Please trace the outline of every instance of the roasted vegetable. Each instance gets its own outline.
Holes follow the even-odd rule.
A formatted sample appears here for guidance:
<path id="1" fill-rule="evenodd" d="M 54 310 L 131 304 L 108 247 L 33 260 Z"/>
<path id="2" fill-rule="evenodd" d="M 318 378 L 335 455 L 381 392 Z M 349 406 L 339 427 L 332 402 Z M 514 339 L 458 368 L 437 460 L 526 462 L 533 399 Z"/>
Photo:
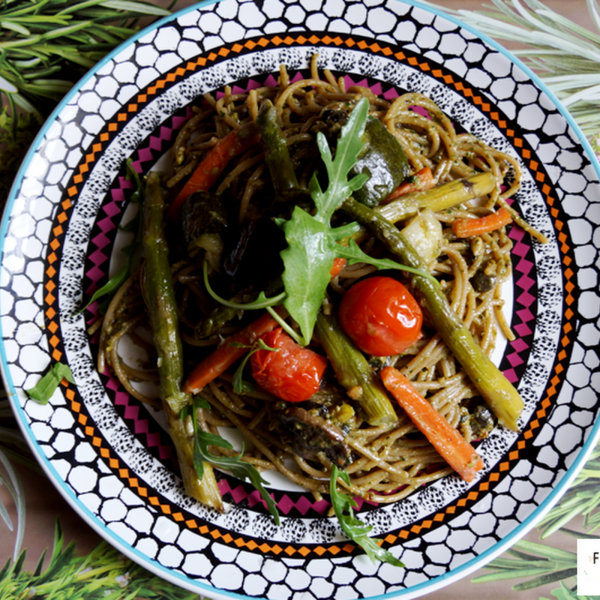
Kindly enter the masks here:
<path id="1" fill-rule="evenodd" d="M 226 207 L 222 196 L 208 191 L 197 191 L 187 197 L 182 206 L 181 213 L 181 223 L 184 242 L 188 250 L 195 245 L 200 237 L 206 234 L 220 234 L 227 228 L 228 222 L 228 216 Z"/>
<path id="2" fill-rule="evenodd" d="M 443 241 L 443 230 L 441 224 L 431 209 L 426 208 L 414 217 L 402 230 L 402 234 L 424 261 L 426 265 L 438 257 Z"/>
<path id="3" fill-rule="evenodd" d="M 355 283 L 344 295 L 340 304 L 338 317 L 343 330 L 364 353 L 376 356 L 387 356 L 401 354 L 420 339 L 423 316 L 421 308 L 408 289 L 394 278 L 382 276 L 372 276 Z"/>
<path id="4" fill-rule="evenodd" d="M 342 330 L 335 317 L 319 313 L 316 323 L 316 330 L 318 338 L 328 357 L 335 373 L 337 380 L 347 391 L 348 396 L 359 405 L 367 421 L 372 425 L 391 425 L 397 421 L 397 415 L 382 385 L 365 357 Z"/>
<path id="5" fill-rule="evenodd" d="M 435 212 L 439 212 L 490 193 L 496 187 L 496 178 L 492 172 L 483 172 L 467 178 L 457 179 L 430 189 L 426 191 L 420 191 L 408 193 L 377 209 L 388 221 L 396 223 L 414 215 L 421 209 L 428 208 Z"/>
<path id="6" fill-rule="evenodd" d="M 379 119 L 371 117 L 366 122 L 364 132 L 361 138 L 364 144 L 362 151 L 358 154 L 358 159 L 350 172 L 350 177 L 362 174 L 369 176 L 367 182 L 358 190 L 354 192 L 355 199 L 370 207 L 375 207 L 399 186 L 409 174 L 409 167 L 407 158 L 400 144 Z"/>
<path id="7" fill-rule="evenodd" d="M 293 205 L 310 206 L 312 202 L 308 191 L 300 188 L 289 153 L 286 139 L 277 121 L 277 111 L 270 100 L 266 100 L 261 106 L 256 122 L 261 132 L 261 141 L 265 155 L 265 161 L 268 167 L 275 195 L 275 200 Z"/>
<path id="8" fill-rule="evenodd" d="M 251 122 L 231 131 L 227 136 L 220 139 L 207 154 L 192 174 L 169 207 L 168 216 L 170 222 L 175 222 L 179 217 L 182 205 L 188 196 L 197 191 L 205 191 L 211 188 L 234 157 L 244 153 L 259 142 L 259 133 L 255 123 Z"/>
<path id="9" fill-rule="evenodd" d="M 148 309 L 154 342 L 158 356 L 157 364 L 159 373 L 160 393 L 167 419 L 170 434 L 175 446 L 184 483 L 187 493 L 201 502 L 218 510 L 224 509 L 212 468 L 209 464 L 204 465 L 204 474 L 201 481 L 198 476 L 194 464 L 193 440 L 188 436 L 180 414 L 183 409 L 191 405 L 191 397 L 182 388 L 184 374 L 182 345 L 179 330 L 177 306 L 172 282 L 167 242 L 165 237 L 163 220 L 165 209 L 164 193 L 159 176 L 156 172 L 152 172 L 147 176 L 143 210 L 144 227 L 143 234 L 143 244 L 145 255 L 142 282 L 143 295 Z"/>
<path id="10" fill-rule="evenodd" d="M 487 233 L 497 230 L 511 223 L 512 217 L 507 208 L 501 207 L 498 210 L 482 217 L 474 218 L 456 219 L 452 224 L 452 229 L 455 235 L 459 238 L 463 238 L 481 235 Z"/>
<path id="11" fill-rule="evenodd" d="M 379 373 L 386 388 L 406 412 L 415 425 L 424 435 L 444 460 L 467 482 L 471 482 L 484 466 L 483 461 L 472 446 L 464 439 L 457 429 L 451 426 L 441 414 L 423 397 L 419 393 L 408 379 L 399 371 L 392 367 L 386 367 Z"/>
<path id="12" fill-rule="evenodd" d="M 326 358 L 310 349 L 299 346 L 282 328 L 278 328 L 264 334 L 260 338 L 268 349 L 260 349 L 254 352 L 250 360 L 253 378 L 263 389 L 284 400 L 291 402 L 300 402 L 308 399 L 319 390 L 322 377 L 327 366 Z"/>
<path id="13" fill-rule="evenodd" d="M 277 322 L 270 314 L 265 313 L 255 321 L 228 338 L 207 357 L 197 365 L 185 381 L 184 390 L 189 394 L 196 394 L 212 381 L 222 374 L 238 360 L 243 357 L 258 338 L 265 333 L 277 327 Z"/>
<path id="14" fill-rule="evenodd" d="M 334 424 L 311 411 L 299 406 L 292 406 L 277 414 L 276 418 L 291 434 L 290 442 L 298 455 L 308 460 L 317 459 L 319 454 L 323 453 L 329 460 L 340 468 L 344 468 L 351 463 L 351 451 L 344 441 L 345 436 L 342 430 Z"/>

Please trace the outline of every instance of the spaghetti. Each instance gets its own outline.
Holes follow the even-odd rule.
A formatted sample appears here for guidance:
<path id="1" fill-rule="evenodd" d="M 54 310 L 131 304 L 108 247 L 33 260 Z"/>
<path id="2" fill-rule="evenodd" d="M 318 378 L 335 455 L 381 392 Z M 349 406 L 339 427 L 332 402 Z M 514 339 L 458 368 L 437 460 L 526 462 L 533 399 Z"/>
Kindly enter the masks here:
<path id="1" fill-rule="evenodd" d="M 432 100 L 418 93 L 406 93 L 390 102 L 359 86 L 345 87 L 344 80 L 327 71 L 321 76 L 314 58 L 309 78 L 292 82 L 282 65 L 278 85 L 235 95 L 228 86 L 219 98 L 208 93 L 177 137 L 173 149 L 173 168 L 163 184 L 173 198 L 219 141 L 257 119 L 262 105 L 268 100 L 274 105 L 300 188 L 306 190 L 313 173 L 321 167 L 315 139 L 318 132 L 333 140 L 360 98 L 368 99 L 370 115 L 375 116 L 399 143 L 406 156 L 411 187 L 402 199 L 405 206 L 458 181 L 471 196 L 449 208 L 430 211 L 441 229 L 440 245 L 428 259 L 429 272 L 437 279 L 449 303 L 487 355 L 492 353 L 499 329 L 510 340 L 513 335 L 503 315 L 502 285 L 511 277 L 511 242 L 504 227 L 463 239 L 455 236 L 451 227 L 454 220 L 479 218 L 503 206 L 516 222 L 542 242 L 544 237 L 529 227 L 506 201 L 519 188 L 520 165 L 513 157 L 492 148 L 469 133 L 460 133 Z M 222 428 L 235 428 L 248 443 L 243 459 L 261 471 L 276 470 L 317 497 L 327 492 L 332 465 L 340 462 L 350 477 L 349 492 L 385 504 L 409 495 L 417 487 L 453 472 L 403 410 L 396 406 L 394 423 L 369 425 L 360 407 L 328 370 L 317 393 L 296 407 L 259 388 L 237 387 L 231 369 L 226 371 L 197 393 L 211 407 L 197 409 L 198 427 L 217 436 Z M 272 256 L 249 272 L 269 276 L 256 285 L 232 264 L 243 249 L 227 241 L 230 229 L 251 237 L 255 223 L 289 216 L 290 205 L 304 200 L 283 201 L 274 198 L 274 187 L 262 144 L 251 144 L 228 162 L 208 192 L 222 201 L 224 227 L 207 230 L 184 248 L 176 234 L 171 249 L 173 282 L 179 308 L 179 325 L 188 369 L 253 317 L 235 307 L 255 299 L 261 290 L 277 291 L 278 271 L 269 272 Z M 496 422 L 473 384 L 425 313 L 422 338 L 401 354 L 377 358 L 366 356 L 374 372 L 385 366 L 393 366 L 409 378 L 418 392 L 469 442 L 485 437 Z M 154 349 L 145 330 L 148 326 L 137 273 L 133 275 L 113 299 L 103 319 L 98 362 L 101 373 L 108 366 L 132 395 L 153 406 L 159 405 L 154 395 L 142 392 L 138 381 L 157 382 Z M 339 302 L 354 283 L 375 273 L 375 266 L 361 263 L 345 266 L 331 281 L 322 312 L 335 316 Z M 362 230 L 357 239 L 364 252 L 376 257 L 387 257 L 388 251 L 372 233 Z M 126 337 L 147 355 L 143 366 L 128 364 L 119 351 Z M 217 304 L 203 283 L 202 263 L 207 258 L 211 285 L 233 300 L 233 308 Z M 489 176 L 491 183 L 483 193 L 468 179 L 479 174 Z M 416 211 L 393 220 L 401 230 L 415 218 Z M 429 190 L 419 188 L 418 173 L 430 172 Z M 234 457 L 236 450 L 214 447 L 214 454 Z M 393 200 L 379 209 L 384 215 L 393 212 Z M 324 354 L 316 336 L 310 343 L 317 353 Z M 332 446 L 346 452 L 341 459 Z M 256 235 L 270 236 L 270 229 Z"/>

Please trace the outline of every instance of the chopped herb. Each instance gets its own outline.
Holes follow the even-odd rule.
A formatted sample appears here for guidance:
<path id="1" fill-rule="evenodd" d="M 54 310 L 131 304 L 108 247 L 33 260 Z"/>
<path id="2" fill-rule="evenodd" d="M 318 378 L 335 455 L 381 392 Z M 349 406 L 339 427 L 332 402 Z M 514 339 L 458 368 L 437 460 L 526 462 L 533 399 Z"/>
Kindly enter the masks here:
<path id="1" fill-rule="evenodd" d="M 58 362 L 53 364 L 49 371 L 45 374 L 35 386 L 25 391 L 30 398 L 44 405 L 48 402 L 64 378 L 71 384 L 75 384 L 70 366 L 62 363 Z"/>

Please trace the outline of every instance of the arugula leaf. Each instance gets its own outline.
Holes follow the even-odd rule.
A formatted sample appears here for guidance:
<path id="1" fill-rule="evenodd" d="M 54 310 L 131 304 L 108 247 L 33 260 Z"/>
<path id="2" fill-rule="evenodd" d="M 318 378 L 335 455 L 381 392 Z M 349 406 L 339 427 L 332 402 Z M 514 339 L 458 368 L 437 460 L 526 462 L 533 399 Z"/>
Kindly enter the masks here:
<path id="1" fill-rule="evenodd" d="M 364 145 L 362 139 L 368 115 L 369 103 L 368 98 L 362 98 L 352 112 L 348 121 L 342 129 L 336 148 L 335 158 L 333 159 L 325 135 L 320 131 L 317 136 L 317 143 L 328 174 L 328 188 L 323 192 L 318 181 L 316 172 L 314 173 L 309 183 L 309 190 L 317 208 L 316 219 L 328 226 L 330 219 L 341 203 L 346 198 L 354 191 L 361 188 L 368 179 L 368 175 L 362 174 L 356 175 L 352 180 L 348 180 L 348 174 L 355 164 Z"/>
<path id="2" fill-rule="evenodd" d="M 342 492 L 337 491 L 336 482 L 339 476 L 348 484 L 350 484 L 350 479 L 347 473 L 338 469 L 334 464 L 332 468 L 330 482 L 330 491 L 331 501 L 337 518 L 340 524 L 342 529 L 351 540 L 364 549 L 366 553 L 373 562 L 380 561 L 387 562 L 395 566 L 404 567 L 405 565 L 388 551 L 377 544 L 379 540 L 369 537 L 368 533 L 372 530 L 372 526 L 366 525 L 354 516 L 354 509 L 357 505 L 353 498 Z"/>
<path id="3" fill-rule="evenodd" d="M 233 376 L 232 382 L 234 390 L 237 393 L 251 392 L 256 388 L 250 383 L 243 380 L 243 372 L 246 365 L 253 354 L 260 350 L 264 350 L 277 352 L 280 348 L 275 348 L 268 346 L 260 337 L 254 344 L 250 345 L 244 344 L 237 342 L 231 342 L 230 346 L 241 348 L 246 348 L 250 350 L 243 358 L 240 363 Z"/>
<path id="4" fill-rule="evenodd" d="M 212 454 L 209 449 L 211 445 L 231 450 L 233 447 L 230 442 L 217 435 L 200 430 L 196 413 L 197 408 L 207 408 L 211 406 L 205 400 L 195 397 L 191 409 L 185 406 L 180 415 L 182 419 L 191 415 L 194 432 L 193 461 L 196 473 L 201 481 L 204 474 L 203 462 L 207 462 L 214 467 L 229 471 L 234 476 L 244 480 L 249 480 L 253 487 L 258 490 L 266 504 L 278 527 L 280 523 L 280 519 L 276 504 L 265 488 L 263 484 L 267 483 L 261 476 L 257 469 L 251 464 L 242 460 L 243 450 L 236 456 L 220 456 Z"/>
<path id="5" fill-rule="evenodd" d="M 283 303 L 289 313 L 299 326 L 303 337 L 302 345 L 307 345 L 311 340 L 317 313 L 321 306 L 330 278 L 330 272 L 335 256 L 328 242 L 328 232 L 326 226 L 302 209 L 296 206 L 290 220 L 286 222 L 283 229 L 289 246 L 280 253 L 285 267 L 282 278 L 287 294 Z"/>
<path id="6" fill-rule="evenodd" d="M 341 131 L 334 159 L 325 137 L 320 131 L 317 135 L 317 143 L 328 174 L 328 185 L 326 191 L 322 190 L 315 173 L 311 179 L 309 189 L 317 210 L 314 217 L 296 205 L 290 219 L 282 225 L 289 246 L 280 253 L 285 269 L 282 277 L 287 295 L 283 303 L 292 317 L 298 324 L 302 333 L 304 345 L 308 344 L 312 336 L 317 313 L 321 306 L 330 278 L 329 273 L 339 250 L 337 242 L 347 236 L 350 230 L 346 227 L 337 233 L 330 226 L 330 219 L 337 208 L 353 191 L 361 187 L 366 181 L 365 175 L 359 175 L 348 181 L 348 174 L 356 162 L 363 147 L 362 136 L 368 114 L 369 103 L 366 97 L 358 103 L 352 112 L 348 121 Z"/>
<path id="7" fill-rule="evenodd" d="M 348 121 L 341 131 L 334 159 L 324 134 L 317 133 L 317 141 L 328 176 L 328 188 L 323 192 L 315 174 L 310 181 L 309 190 L 316 206 L 316 213 L 312 215 L 296 205 L 290 219 L 280 224 L 285 234 L 288 245 L 280 254 L 285 268 L 282 277 L 286 294 L 283 304 L 300 328 L 304 346 L 308 344 L 312 336 L 317 316 L 330 281 L 330 272 L 334 259 L 340 257 L 349 259 L 350 263 L 363 262 L 379 268 L 405 270 L 433 278 L 427 274 L 387 259 L 375 259 L 363 252 L 352 239 L 347 247 L 339 243 L 358 231 L 360 226 L 355 222 L 335 229 L 330 226 L 331 217 L 344 200 L 365 183 L 368 177 L 362 173 L 348 180 L 349 172 L 353 167 L 363 146 L 362 136 L 368 116 L 369 101 L 364 97 L 353 110 Z"/>
<path id="8" fill-rule="evenodd" d="M 53 364 L 49 371 L 45 374 L 35 386 L 25 391 L 28 396 L 43 405 L 47 404 L 50 399 L 64 378 L 71 384 L 75 384 L 70 366 L 59 362 Z"/>

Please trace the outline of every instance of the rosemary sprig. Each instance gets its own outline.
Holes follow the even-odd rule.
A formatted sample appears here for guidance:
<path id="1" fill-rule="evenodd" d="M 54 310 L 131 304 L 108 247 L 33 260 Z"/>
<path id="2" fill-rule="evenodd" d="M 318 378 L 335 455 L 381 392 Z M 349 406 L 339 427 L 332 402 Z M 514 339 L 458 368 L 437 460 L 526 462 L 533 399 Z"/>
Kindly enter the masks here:
<path id="1" fill-rule="evenodd" d="M 542 545 L 534 542 L 519 541 L 501 557 L 489 563 L 485 568 L 493 572 L 474 578 L 473 582 L 480 583 L 523 578 L 529 579 L 512 587 L 514 591 L 522 591 L 553 583 L 560 582 L 560 588 L 552 590 L 552 594 L 558 598 L 577 600 L 586 600 L 586 596 L 576 596 L 577 557 L 575 553 L 566 551 L 547 544 Z M 554 508 L 542 520 L 538 526 L 541 539 L 546 539 L 559 531 L 580 539 L 600 539 L 600 536 L 592 535 L 600 526 L 600 495 L 599 491 L 600 469 L 600 442 L 569 489 Z M 582 531 L 576 531 L 565 526 L 578 516 L 583 516 Z"/>
<path id="2" fill-rule="evenodd" d="M 527 47 L 511 51 L 534 71 L 567 108 L 586 136 L 595 136 L 600 129 L 600 113 L 597 108 L 600 99 L 600 10 L 597 0 L 586 0 L 590 16 L 590 25 L 595 31 L 584 28 L 549 8 L 539 0 L 492 0 L 494 8 L 486 6 L 482 11 L 454 10 L 425 1 L 429 5 L 453 15 L 494 39 L 514 42 Z"/>
<path id="3" fill-rule="evenodd" d="M 43 0 L 38 2 L 29 0 L 3 0 L 0 5 L 0 212 L 22 160 L 45 118 L 73 84 L 109 52 L 131 36 L 139 27 L 138 20 L 143 17 L 146 21 L 170 14 L 170 10 L 142 0 Z"/>
<path id="4" fill-rule="evenodd" d="M 501 557 L 488 564 L 486 568 L 494 572 L 474 578 L 474 583 L 483 583 L 525 577 L 531 578 L 524 582 L 516 585 L 512 589 L 516 591 L 523 591 L 556 582 L 562 582 L 567 590 L 571 593 L 576 592 L 576 584 L 573 588 L 566 585 L 565 581 L 575 577 L 577 573 L 577 554 L 533 542 L 523 540 L 518 542 L 506 553 L 514 558 Z"/>
<path id="5" fill-rule="evenodd" d="M 581 515 L 583 519 L 582 527 L 590 534 L 600 528 L 600 446 L 598 446 L 591 455 L 585 465 L 558 504 L 541 521 L 538 526 L 541 533 L 540 538 L 544 539 L 560 530 L 565 530 L 565 526 L 574 518 Z"/>
<path id="6" fill-rule="evenodd" d="M 59 100 L 83 74 L 120 43 L 130 37 L 137 28 L 136 20 L 146 16 L 156 17 L 168 15 L 169 11 L 149 2 L 117 0 L 45 0 L 41 2 L 32 2 L 28 0 L 3 0 L 0 10 L 0 93 L 10 96 L 15 105 L 26 112 L 42 116 L 37 108 L 41 99 Z"/>
<path id="7" fill-rule="evenodd" d="M 24 571 L 23 566 L 27 555 L 24 550 L 16 560 L 10 561 L 0 570 L 0 597 L 4 600 L 19 600 L 24 598 L 74 600 L 133 600 L 143 598 L 147 600 L 199 600 L 197 595 L 179 588 L 151 574 L 140 566 L 127 559 L 105 542 L 102 542 L 83 558 L 75 555 L 75 545 L 73 541 L 64 548 L 64 540 L 60 524 L 56 523 L 54 545 L 48 568 L 43 572 L 43 565 L 46 552 L 42 554 L 34 572 Z"/>

